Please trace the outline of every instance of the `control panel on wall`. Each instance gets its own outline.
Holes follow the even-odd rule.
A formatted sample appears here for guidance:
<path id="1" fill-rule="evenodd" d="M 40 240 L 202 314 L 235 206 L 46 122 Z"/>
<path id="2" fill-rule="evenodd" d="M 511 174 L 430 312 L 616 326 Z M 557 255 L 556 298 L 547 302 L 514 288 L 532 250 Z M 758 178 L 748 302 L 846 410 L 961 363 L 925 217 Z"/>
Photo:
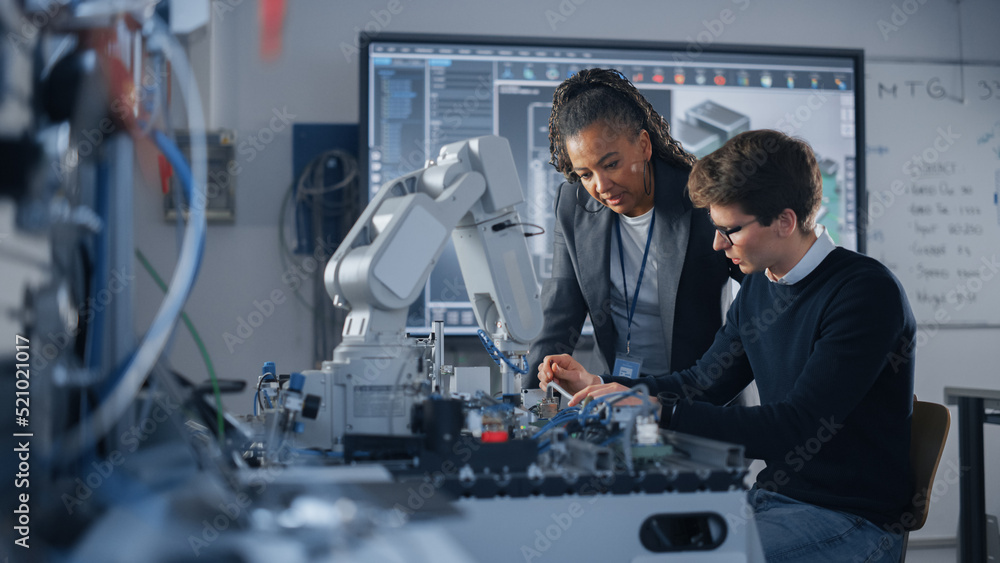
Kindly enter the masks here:
<path id="1" fill-rule="evenodd" d="M 206 217 L 209 222 L 230 223 L 235 220 L 235 192 L 236 178 L 240 171 L 235 158 L 236 138 L 235 132 L 231 130 L 219 130 L 205 133 L 208 177 L 206 211 Z M 158 169 L 164 194 L 163 200 L 164 216 L 166 221 L 176 221 L 178 203 L 186 216 L 188 203 L 176 173 L 167 161 L 161 156 L 158 163 Z M 187 162 L 191 164 L 191 151 L 190 134 L 186 131 L 177 131 L 176 136 L 176 144 L 183 154 Z"/>

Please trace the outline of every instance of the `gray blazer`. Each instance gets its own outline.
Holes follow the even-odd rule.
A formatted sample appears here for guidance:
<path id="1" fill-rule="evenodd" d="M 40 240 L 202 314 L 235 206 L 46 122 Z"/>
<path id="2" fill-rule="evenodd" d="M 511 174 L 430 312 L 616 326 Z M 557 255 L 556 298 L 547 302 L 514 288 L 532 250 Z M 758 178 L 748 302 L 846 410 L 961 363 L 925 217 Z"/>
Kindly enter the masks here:
<path id="1" fill-rule="evenodd" d="M 656 159 L 654 201 L 657 232 L 662 235 L 658 242 L 658 290 L 667 358 L 672 370 L 688 369 L 707 350 L 722 322 L 720 302 L 722 288 L 731 274 L 737 280 L 743 278 L 723 253 L 711 249 L 715 232 L 706 210 L 694 208 L 686 193 L 687 171 Z M 563 183 L 556 194 L 552 277 L 543 283 L 542 298 L 544 317 L 543 329 L 530 348 L 531 373 L 521 381 L 525 388 L 537 388 L 537 366 L 546 355 L 572 353 L 579 340 L 586 315 L 590 313 L 597 345 L 607 368 L 615 363 L 617 334 L 611 314 L 610 279 L 611 236 L 615 213 L 591 198 L 579 184 Z"/>

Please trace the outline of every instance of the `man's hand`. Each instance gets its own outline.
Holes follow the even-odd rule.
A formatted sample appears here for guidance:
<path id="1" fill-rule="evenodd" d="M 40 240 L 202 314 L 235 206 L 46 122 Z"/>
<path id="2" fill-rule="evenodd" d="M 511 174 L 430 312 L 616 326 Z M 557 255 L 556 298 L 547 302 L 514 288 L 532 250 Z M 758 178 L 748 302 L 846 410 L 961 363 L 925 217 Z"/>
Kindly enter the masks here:
<path id="1" fill-rule="evenodd" d="M 545 391 L 549 382 L 554 380 L 570 393 L 575 393 L 593 384 L 600 384 L 602 380 L 597 376 L 589 373 L 582 365 L 567 354 L 546 356 L 540 364 L 538 369 L 539 387 Z"/>
<path id="2" fill-rule="evenodd" d="M 618 383 L 602 383 L 598 383 L 588 386 L 576 393 L 566 406 L 571 407 L 579 404 L 588 397 L 592 399 L 611 394 L 627 392 L 632 389 Z M 630 397 L 617 403 L 623 406 L 630 405 L 637 405 L 642 404 L 642 400 L 637 397 Z"/>

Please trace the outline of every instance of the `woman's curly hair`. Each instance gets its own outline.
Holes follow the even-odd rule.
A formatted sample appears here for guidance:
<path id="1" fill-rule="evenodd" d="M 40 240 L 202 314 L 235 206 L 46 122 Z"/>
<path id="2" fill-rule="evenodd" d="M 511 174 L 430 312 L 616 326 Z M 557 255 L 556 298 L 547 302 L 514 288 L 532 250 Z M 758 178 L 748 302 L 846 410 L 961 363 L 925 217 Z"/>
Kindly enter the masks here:
<path id="1" fill-rule="evenodd" d="M 560 84 L 553 95 L 553 109 L 549 121 L 550 163 L 572 183 L 579 179 L 566 152 L 566 140 L 600 119 L 609 124 L 608 135 L 628 133 L 633 137 L 645 128 L 652 143 L 654 156 L 689 171 L 697 159 L 682 148 L 680 143 L 671 136 L 669 125 L 655 110 L 630 81 L 616 70 L 595 68 L 582 70 Z"/>

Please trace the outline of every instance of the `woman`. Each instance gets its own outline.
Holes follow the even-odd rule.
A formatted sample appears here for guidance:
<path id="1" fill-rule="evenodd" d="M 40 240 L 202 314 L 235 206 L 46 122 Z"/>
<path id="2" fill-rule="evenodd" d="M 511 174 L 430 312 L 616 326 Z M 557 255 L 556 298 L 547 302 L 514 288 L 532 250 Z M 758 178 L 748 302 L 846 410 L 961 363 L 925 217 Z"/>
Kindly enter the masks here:
<path id="1" fill-rule="evenodd" d="M 555 91 L 549 126 L 551 162 L 567 179 L 556 194 L 552 277 L 544 282 L 542 293 L 545 326 L 531 348 L 531 356 L 543 361 L 544 356 L 573 352 L 588 312 L 593 323 L 597 346 L 610 372 L 625 375 L 656 375 L 690 367 L 708 347 L 722 322 L 723 289 L 731 273 L 731 264 L 722 253 L 711 249 L 715 230 L 705 209 L 694 209 L 684 189 L 695 158 L 670 136 L 668 124 L 628 80 L 613 69 L 585 69 L 565 81 Z M 537 385 L 537 363 L 522 385 L 529 389 Z"/>

